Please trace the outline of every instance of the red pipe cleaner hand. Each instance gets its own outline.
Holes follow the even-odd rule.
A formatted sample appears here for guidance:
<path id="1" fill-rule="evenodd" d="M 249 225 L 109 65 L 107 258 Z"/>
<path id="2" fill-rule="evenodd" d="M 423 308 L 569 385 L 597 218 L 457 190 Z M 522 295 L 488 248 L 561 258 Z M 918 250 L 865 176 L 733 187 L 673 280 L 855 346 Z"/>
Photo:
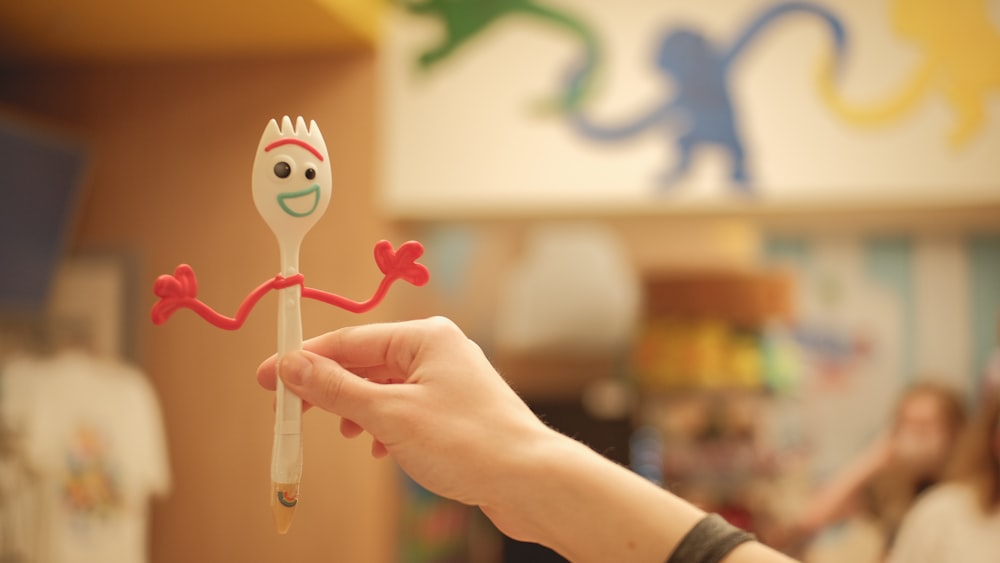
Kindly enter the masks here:
<path id="1" fill-rule="evenodd" d="M 423 265 L 415 261 L 423 255 L 424 249 L 419 242 L 409 241 L 402 244 L 398 249 L 394 249 L 389 241 L 382 240 L 374 247 L 374 255 L 376 263 L 380 270 L 388 278 L 401 279 L 415 286 L 422 286 L 429 281 L 429 270 Z"/>
<path id="2" fill-rule="evenodd" d="M 383 299 L 392 283 L 400 278 L 415 286 L 422 286 L 429 281 L 429 273 L 426 267 L 415 261 L 425 252 L 420 242 L 410 241 L 402 244 L 398 249 L 394 249 L 389 241 L 383 240 L 376 244 L 374 251 L 375 262 L 384 276 L 375 292 L 368 300 L 361 302 L 354 301 L 338 295 L 312 288 L 304 287 L 302 291 L 302 297 L 321 301 L 355 313 L 361 313 L 371 310 Z"/>

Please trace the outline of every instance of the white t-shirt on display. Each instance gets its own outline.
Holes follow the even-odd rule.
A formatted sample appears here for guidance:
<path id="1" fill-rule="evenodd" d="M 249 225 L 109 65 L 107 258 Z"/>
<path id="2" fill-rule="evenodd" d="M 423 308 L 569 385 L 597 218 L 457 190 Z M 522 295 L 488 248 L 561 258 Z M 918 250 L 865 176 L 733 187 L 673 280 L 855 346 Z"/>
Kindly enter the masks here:
<path id="1" fill-rule="evenodd" d="M 19 436 L 21 457 L 35 475 L 37 484 L 39 561 L 55 563 L 145 563 L 148 559 L 148 519 L 150 498 L 168 493 L 170 482 L 166 443 L 159 405 L 148 379 L 138 370 L 118 362 L 98 359 L 71 351 L 50 359 L 14 361 L 3 371 L 2 402 L 5 424 Z"/>

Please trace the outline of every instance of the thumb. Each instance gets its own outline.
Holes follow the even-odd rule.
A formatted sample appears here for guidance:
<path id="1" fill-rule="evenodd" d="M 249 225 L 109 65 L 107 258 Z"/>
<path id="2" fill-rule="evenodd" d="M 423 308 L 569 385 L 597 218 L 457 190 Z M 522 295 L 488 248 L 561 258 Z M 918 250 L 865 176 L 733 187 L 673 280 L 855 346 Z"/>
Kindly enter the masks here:
<path id="1" fill-rule="evenodd" d="M 277 364 L 277 373 L 288 389 L 305 401 L 322 409 L 355 421 L 363 426 L 370 418 L 371 406 L 375 404 L 376 398 L 380 390 L 378 384 L 372 383 L 352 373 L 333 360 L 308 351 L 294 351 L 283 356 Z"/>

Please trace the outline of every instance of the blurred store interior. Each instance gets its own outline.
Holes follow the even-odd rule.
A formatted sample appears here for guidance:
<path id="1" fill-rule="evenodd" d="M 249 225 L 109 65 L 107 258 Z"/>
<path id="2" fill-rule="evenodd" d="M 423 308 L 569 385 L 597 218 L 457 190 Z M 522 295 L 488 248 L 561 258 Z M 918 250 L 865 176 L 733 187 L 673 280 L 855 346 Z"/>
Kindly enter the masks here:
<path id="1" fill-rule="evenodd" d="M 275 298 L 266 296 L 240 331 L 220 331 L 185 310 L 160 327 L 150 322 L 154 279 L 187 262 L 197 271 L 200 298 L 226 312 L 279 269 L 278 246 L 253 204 L 249 178 L 258 140 L 269 119 L 301 116 L 322 126 L 333 172 L 333 200 L 301 248 L 301 266 L 311 286 L 362 299 L 380 282 L 371 249 L 378 240 L 421 240 L 432 281 L 424 288 L 397 284 L 381 307 L 359 316 L 311 301 L 302 305 L 305 337 L 354 324 L 445 315 L 479 343 L 510 384 L 549 424 L 804 561 L 878 561 L 885 542 L 877 526 L 858 530 L 864 512 L 802 524 L 817 492 L 895 427 L 906 389 L 931 381 L 972 411 L 1000 345 L 1000 1 L 966 2 L 980 11 L 911 0 L 719 3 L 576 0 L 475 3 L 422 0 L 153 1 L 149 2 L 41 0 L 0 5 L 0 415 L 0 561 L 59 562 L 55 541 L 127 542 L 150 563 L 277 560 L 426 563 L 562 561 L 550 551 L 504 538 L 478 510 L 436 497 L 406 479 L 391 460 L 372 460 L 366 440 L 344 440 L 333 417 L 312 411 L 305 416 L 305 496 L 289 536 L 275 535 L 267 500 L 274 399 L 253 378 L 258 364 L 275 351 Z M 108 520 L 133 518 L 128 539 L 57 518 Z M 101 411 L 116 431 L 73 426 L 70 415 Z M 70 392 L 76 382 L 77 371 L 100 381 L 93 392 Z M 946 22 L 951 35 L 922 33 L 929 21 Z M 66 539 L 60 525 L 93 537 Z M 49 514 L 49 500 L 71 516 Z"/>

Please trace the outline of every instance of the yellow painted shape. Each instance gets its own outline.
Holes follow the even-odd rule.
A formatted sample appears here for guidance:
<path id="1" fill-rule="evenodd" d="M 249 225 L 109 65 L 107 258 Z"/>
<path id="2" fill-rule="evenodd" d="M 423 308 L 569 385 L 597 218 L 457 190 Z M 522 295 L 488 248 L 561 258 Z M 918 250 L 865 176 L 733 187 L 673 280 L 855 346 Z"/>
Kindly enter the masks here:
<path id="1" fill-rule="evenodd" d="M 339 21 L 354 32 L 371 46 L 377 45 L 380 35 L 384 6 L 383 0 L 314 0 L 317 4 L 329 12 Z"/>
<path id="2" fill-rule="evenodd" d="M 909 113 L 932 92 L 942 94 L 956 116 L 948 138 L 951 146 L 957 148 L 965 145 L 982 129 L 986 120 L 985 104 L 987 97 L 1000 91 L 1000 34 L 990 18 L 986 0 L 894 0 L 890 6 L 891 19 L 895 31 L 901 38 L 917 46 L 922 56 L 921 62 L 904 85 L 887 99 L 862 105 L 844 99 L 838 91 L 832 60 L 826 60 L 820 66 L 818 85 L 821 98 L 839 117 L 850 123 L 860 125 L 880 125 L 900 119 Z"/>

